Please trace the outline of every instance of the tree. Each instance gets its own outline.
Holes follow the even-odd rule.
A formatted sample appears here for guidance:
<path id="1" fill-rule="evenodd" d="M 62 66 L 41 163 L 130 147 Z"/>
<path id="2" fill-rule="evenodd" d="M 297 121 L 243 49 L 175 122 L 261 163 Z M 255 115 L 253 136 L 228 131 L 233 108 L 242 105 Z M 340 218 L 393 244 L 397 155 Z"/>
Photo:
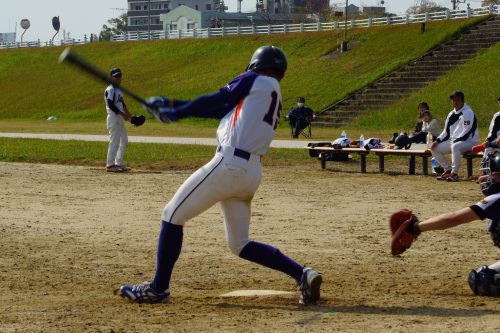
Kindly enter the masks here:
<path id="1" fill-rule="evenodd" d="M 412 6 L 407 9 L 406 13 L 409 14 L 420 14 L 428 12 L 430 13 L 433 12 L 437 12 L 444 11 L 449 8 L 443 7 L 436 3 L 437 2 L 430 1 L 426 4 L 428 5 L 418 6 Z"/>
<path id="2" fill-rule="evenodd" d="M 104 41 L 110 41 L 112 35 L 121 35 L 127 33 L 128 19 L 127 13 L 122 13 L 119 17 L 111 19 L 107 21 L 110 26 L 104 24 L 100 33 L 99 34 L 99 40 Z"/>
<path id="3" fill-rule="evenodd" d="M 481 2 L 481 6 L 484 7 L 491 5 L 489 4 L 494 5 L 500 5 L 500 0 L 484 0 Z"/>

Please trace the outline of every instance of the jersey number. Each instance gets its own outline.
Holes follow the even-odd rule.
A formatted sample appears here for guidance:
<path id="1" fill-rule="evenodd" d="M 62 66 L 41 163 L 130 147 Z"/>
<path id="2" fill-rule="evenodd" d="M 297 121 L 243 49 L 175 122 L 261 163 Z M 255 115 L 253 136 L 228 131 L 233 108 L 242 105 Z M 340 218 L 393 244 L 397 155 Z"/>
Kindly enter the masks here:
<path id="1" fill-rule="evenodd" d="M 279 118 L 281 113 L 282 107 L 281 100 L 279 103 L 277 111 L 277 116 L 275 121 L 273 117 L 275 113 L 276 105 L 278 98 L 278 94 L 274 90 L 271 94 L 271 98 L 272 98 L 270 106 L 268 111 L 265 115 L 263 119 L 263 121 L 267 123 L 275 129 L 277 128 Z"/>

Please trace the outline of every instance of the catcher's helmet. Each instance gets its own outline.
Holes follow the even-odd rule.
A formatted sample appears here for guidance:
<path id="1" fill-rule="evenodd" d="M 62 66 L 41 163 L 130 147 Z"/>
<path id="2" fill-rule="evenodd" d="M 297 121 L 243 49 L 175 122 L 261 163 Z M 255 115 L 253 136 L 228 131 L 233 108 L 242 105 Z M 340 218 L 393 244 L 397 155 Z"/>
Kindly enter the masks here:
<path id="1" fill-rule="evenodd" d="M 271 69 L 277 72 L 279 75 L 283 77 L 287 69 L 287 60 L 286 56 L 283 51 L 279 48 L 275 46 L 262 46 L 255 51 L 248 66 L 246 71 L 251 70 L 258 72 L 262 70 Z"/>
<path id="2" fill-rule="evenodd" d="M 399 149 L 409 149 L 411 146 L 411 141 L 409 137 L 408 136 L 404 134 L 400 134 L 395 140 L 395 146 Z"/>
<path id="3" fill-rule="evenodd" d="M 500 192 L 500 183 L 496 183 L 491 176 L 492 174 L 496 173 L 500 173 L 500 153 L 496 152 L 484 157 L 481 163 L 479 182 L 480 188 L 482 193 L 487 196 L 495 193 Z"/>

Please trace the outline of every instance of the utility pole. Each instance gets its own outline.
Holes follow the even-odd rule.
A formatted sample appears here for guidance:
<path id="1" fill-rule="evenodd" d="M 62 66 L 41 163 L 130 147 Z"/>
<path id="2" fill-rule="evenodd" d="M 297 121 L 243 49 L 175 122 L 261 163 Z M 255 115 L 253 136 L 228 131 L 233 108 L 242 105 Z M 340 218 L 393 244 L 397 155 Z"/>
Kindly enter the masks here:
<path id="1" fill-rule="evenodd" d="M 152 1 L 148 0 L 148 40 L 152 39 L 151 38 L 150 24 L 151 20 L 150 11 L 151 2 Z"/>
<path id="2" fill-rule="evenodd" d="M 465 0 L 451 0 L 453 6 L 453 10 L 459 9 L 458 8 L 459 4 L 461 3 L 465 3 Z"/>
<path id="3" fill-rule="evenodd" d="M 341 45 L 341 51 L 342 53 L 347 51 L 348 50 L 347 35 L 347 25 L 348 7 L 348 0 L 346 0 L 345 11 L 344 16 L 345 14 L 344 29 L 344 40 Z"/>

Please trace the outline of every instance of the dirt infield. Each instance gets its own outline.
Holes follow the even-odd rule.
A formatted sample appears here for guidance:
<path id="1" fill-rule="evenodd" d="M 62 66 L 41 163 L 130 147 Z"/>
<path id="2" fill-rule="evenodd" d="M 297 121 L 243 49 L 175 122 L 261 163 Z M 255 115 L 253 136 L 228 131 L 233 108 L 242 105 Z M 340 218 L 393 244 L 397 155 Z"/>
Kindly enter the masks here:
<path id="1" fill-rule="evenodd" d="M 500 300 L 473 296 L 467 284 L 469 269 L 498 260 L 500 252 L 491 244 L 485 222 L 476 222 L 447 231 L 424 234 L 402 258 L 394 258 L 389 254 L 387 218 L 391 211 L 407 206 L 423 218 L 473 203 L 481 198 L 475 182 L 441 183 L 429 177 L 328 171 L 320 172 L 318 164 L 297 168 L 265 168 L 263 182 L 254 199 L 251 231 L 253 239 L 271 243 L 301 263 L 311 265 L 323 274 L 322 300 L 318 305 L 304 307 L 299 305 L 294 283 L 289 277 L 237 258 L 227 250 L 220 207 L 214 207 L 189 223 L 185 229 L 184 248 L 173 275 L 171 304 L 161 305 L 138 305 L 127 302 L 113 293 L 122 284 L 149 280 L 154 273 L 156 246 L 162 207 L 190 172 L 171 172 L 153 173 L 136 171 L 128 174 L 107 174 L 100 169 L 85 167 L 0 163 L 0 332 L 376 332 L 498 332 L 500 328 Z M 221 297 L 226 293 L 242 289 L 289 291 L 293 294 L 241 297 Z"/>

